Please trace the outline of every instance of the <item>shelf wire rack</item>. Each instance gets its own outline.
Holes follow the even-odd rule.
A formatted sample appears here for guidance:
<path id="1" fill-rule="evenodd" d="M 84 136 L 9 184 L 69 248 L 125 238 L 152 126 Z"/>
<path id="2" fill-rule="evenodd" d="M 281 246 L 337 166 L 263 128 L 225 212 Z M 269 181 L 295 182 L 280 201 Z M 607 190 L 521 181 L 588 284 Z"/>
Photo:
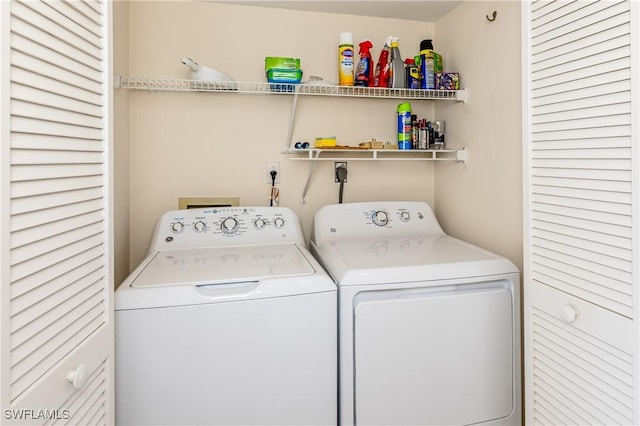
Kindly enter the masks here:
<path id="1" fill-rule="evenodd" d="M 324 96 L 403 99 L 466 101 L 466 90 L 433 90 L 348 86 L 305 84 L 258 82 L 220 82 L 181 79 L 170 79 L 146 77 L 117 76 L 115 84 L 116 88 L 135 90 L 166 92 L 202 92 L 231 93 L 261 95 L 272 95 L 276 94 L 285 95 L 297 94 L 301 95 Z"/>

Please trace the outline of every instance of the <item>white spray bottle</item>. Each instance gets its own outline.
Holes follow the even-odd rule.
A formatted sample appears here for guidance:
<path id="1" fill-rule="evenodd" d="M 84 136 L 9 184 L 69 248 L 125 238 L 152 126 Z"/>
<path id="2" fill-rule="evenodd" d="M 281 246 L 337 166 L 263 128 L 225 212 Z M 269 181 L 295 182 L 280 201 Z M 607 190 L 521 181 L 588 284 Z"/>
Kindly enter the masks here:
<path id="1" fill-rule="evenodd" d="M 395 88 L 406 88 L 406 77 L 405 72 L 404 63 L 401 56 L 398 44 L 399 39 L 396 37 L 391 41 L 390 66 L 390 73 L 389 78 L 388 87 Z"/>

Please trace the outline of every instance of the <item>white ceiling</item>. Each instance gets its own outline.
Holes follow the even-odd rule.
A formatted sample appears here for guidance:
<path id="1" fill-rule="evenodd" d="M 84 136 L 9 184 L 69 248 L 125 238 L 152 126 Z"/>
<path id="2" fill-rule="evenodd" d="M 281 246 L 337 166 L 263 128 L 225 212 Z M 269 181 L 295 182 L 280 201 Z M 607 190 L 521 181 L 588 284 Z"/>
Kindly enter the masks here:
<path id="1" fill-rule="evenodd" d="M 257 6 L 306 11 L 312 11 L 365 16 L 404 19 L 418 21 L 434 22 L 462 3 L 462 1 L 444 0 L 431 0 L 427 1 L 415 0 L 398 0 L 394 1 L 372 0 L 354 0 L 342 1 L 320 0 L 305 0 L 299 1 L 288 0 L 282 1 L 256 0 L 252 1 L 238 0 L 216 1 L 220 3 Z"/>

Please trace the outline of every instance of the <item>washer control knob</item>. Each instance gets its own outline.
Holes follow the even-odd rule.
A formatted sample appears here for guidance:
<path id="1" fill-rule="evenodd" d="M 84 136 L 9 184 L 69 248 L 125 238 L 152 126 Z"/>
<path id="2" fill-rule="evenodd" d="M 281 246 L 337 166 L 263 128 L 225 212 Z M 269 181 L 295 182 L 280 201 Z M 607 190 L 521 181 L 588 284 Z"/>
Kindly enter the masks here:
<path id="1" fill-rule="evenodd" d="M 274 219 L 274 224 L 276 228 L 281 228 L 284 226 L 285 222 L 285 221 L 283 218 L 279 217 Z"/>
<path id="2" fill-rule="evenodd" d="M 375 225 L 380 226 L 385 226 L 387 225 L 389 220 L 388 217 L 387 213 L 384 211 L 374 211 L 372 215 L 372 220 Z"/>
<path id="3" fill-rule="evenodd" d="M 259 218 L 255 220 L 254 223 L 255 228 L 259 230 L 265 228 L 266 224 L 266 222 L 264 219 L 260 218 Z"/>
<path id="4" fill-rule="evenodd" d="M 400 214 L 400 220 L 404 222 L 408 222 L 410 219 L 410 213 L 406 211 L 402 211 Z"/>
<path id="5" fill-rule="evenodd" d="M 184 223 L 180 222 L 175 222 L 171 224 L 171 230 L 175 233 L 179 233 L 183 231 L 184 227 Z"/>
<path id="6" fill-rule="evenodd" d="M 198 232 L 202 232 L 206 230 L 207 229 L 207 225 L 202 221 L 198 221 L 193 224 L 193 226 L 195 231 Z"/>
<path id="7" fill-rule="evenodd" d="M 236 219 L 232 217 L 227 217 L 229 218 L 224 219 L 221 224 L 221 229 L 224 233 L 229 234 L 231 234 L 237 231 L 238 225 L 239 225 L 237 220 Z"/>

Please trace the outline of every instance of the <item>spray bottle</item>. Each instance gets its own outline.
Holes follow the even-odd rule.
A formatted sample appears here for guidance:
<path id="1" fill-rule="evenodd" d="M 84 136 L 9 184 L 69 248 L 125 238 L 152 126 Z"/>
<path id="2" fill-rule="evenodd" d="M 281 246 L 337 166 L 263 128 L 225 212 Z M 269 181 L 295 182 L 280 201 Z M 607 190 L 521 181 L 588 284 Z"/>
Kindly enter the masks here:
<path id="1" fill-rule="evenodd" d="M 390 57 L 391 55 L 389 76 L 388 87 L 395 88 L 406 88 L 406 83 L 404 63 L 402 59 L 398 45 L 398 40 L 399 40 L 396 36 L 391 43 L 391 48 Z"/>
<path id="2" fill-rule="evenodd" d="M 371 40 L 365 39 L 359 44 L 360 50 L 359 49 L 360 60 L 356 69 L 355 80 L 354 86 L 362 86 L 366 87 L 373 86 L 374 78 L 372 59 L 370 50 L 373 46 Z"/>
<path id="3" fill-rule="evenodd" d="M 389 64 L 388 62 L 392 37 L 388 37 L 385 42 L 380 54 L 378 62 L 376 65 L 375 69 L 373 86 L 378 87 L 388 87 L 389 69 Z"/>

